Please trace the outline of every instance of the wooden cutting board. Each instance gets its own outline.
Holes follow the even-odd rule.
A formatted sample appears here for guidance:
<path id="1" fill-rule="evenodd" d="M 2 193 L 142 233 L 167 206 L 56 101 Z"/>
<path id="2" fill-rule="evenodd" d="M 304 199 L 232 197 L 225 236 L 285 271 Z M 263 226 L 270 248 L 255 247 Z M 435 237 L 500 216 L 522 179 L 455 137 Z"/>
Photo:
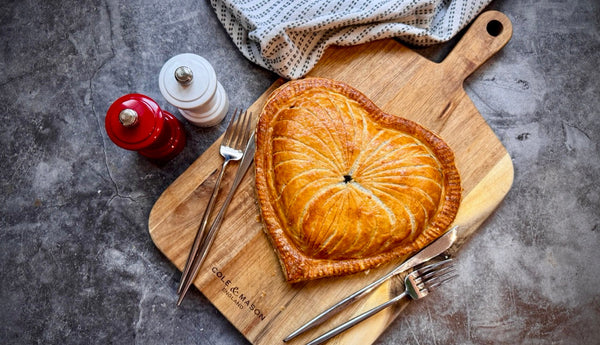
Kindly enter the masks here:
<path id="1" fill-rule="evenodd" d="M 458 44 L 442 63 L 434 63 L 391 39 L 350 47 L 330 47 L 309 76 L 327 77 L 345 82 L 360 90 L 386 112 L 408 118 L 438 133 L 454 150 L 464 189 L 463 198 L 455 224 L 460 225 L 459 240 L 464 242 L 493 211 L 510 189 L 513 178 L 513 168 L 510 156 L 464 91 L 463 80 L 505 45 L 512 35 L 512 26 L 508 18 L 500 12 L 490 11 L 482 14 L 476 19 Z M 366 272 L 338 278 L 331 278 L 291 285 L 285 282 L 276 256 L 262 229 L 253 185 L 254 171 L 252 166 L 238 189 L 209 254 L 194 284 L 252 344 L 281 344 L 283 338 L 316 314 L 348 294 L 377 279 L 402 260 Z M 182 270 L 221 163 L 217 141 L 163 192 L 149 215 L 149 231 L 154 243 L 177 268 Z M 402 289 L 401 279 L 394 279 L 323 325 L 293 340 L 290 344 L 303 344 L 341 322 L 388 299 Z M 409 301 L 383 312 L 332 340 L 331 344 L 371 344 Z M 257 117 L 269 93 L 285 81 L 279 80 L 249 108 Z M 230 167 L 224 179 L 219 204 L 223 198 L 236 170 Z"/>

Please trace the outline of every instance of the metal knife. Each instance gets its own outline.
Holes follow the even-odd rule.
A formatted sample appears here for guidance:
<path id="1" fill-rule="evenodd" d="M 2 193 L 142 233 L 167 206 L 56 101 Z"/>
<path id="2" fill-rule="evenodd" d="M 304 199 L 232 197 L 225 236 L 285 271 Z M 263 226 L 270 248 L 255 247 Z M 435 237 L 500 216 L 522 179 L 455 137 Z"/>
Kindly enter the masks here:
<path id="1" fill-rule="evenodd" d="M 206 236 L 201 249 L 198 254 L 198 260 L 196 260 L 190 270 L 191 274 L 190 277 L 182 289 L 178 299 L 177 305 L 180 305 L 193 281 L 203 263 L 214 240 L 217 231 L 220 226 L 226 211 L 236 190 L 250 166 L 253 160 L 255 152 L 255 135 L 253 133 L 249 140 L 244 152 L 243 157 L 239 165 L 231 187 L 227 195 L 225 200 L 213 222 L 211 227 Z"/>
<path id="2" fill-rule="evenodd" d="M 376 281 L 355 292 L 323 312 L 286 337 L 283 341 L 286 342 L 291 340 L 297 336 L 314 327 L 319 325 L 333 316 L 355 301 L 364 296 L 393 276 L 403 272 L 435 257 L 446 251 L 457 240 L 457 227 L 455 226 L 450 230 L 407 260 Z"/>

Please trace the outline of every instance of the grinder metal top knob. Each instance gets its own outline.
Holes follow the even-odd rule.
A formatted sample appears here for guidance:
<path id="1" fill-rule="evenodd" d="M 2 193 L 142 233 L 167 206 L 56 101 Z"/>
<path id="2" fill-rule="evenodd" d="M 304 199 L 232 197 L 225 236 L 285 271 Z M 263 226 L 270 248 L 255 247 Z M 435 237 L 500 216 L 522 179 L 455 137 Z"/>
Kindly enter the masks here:
<path id="1" fill-rule="evenodd" d="M 136 151 L 142 155 L 157 161 L 168 161 L 183 150 L 186 142 L 185 134 L 180 122 L 170 113 L 162 110 L 154 100 L 142 94 L 127 94 L 114 101 L 107 111 L 105 122 L 105 128 L 109 137 L 115 144 L 124 149 Z"/>
<path id="2" fill-rule="evenodd" d="M 164 64 L 159 75 L 159 87 L 162 94 L 169 103 L 178 108 L 181 114 L 190 122 L 195 125 L 205 127 L 213 126 L 221 122 L 226 115 L 229 105 L 228 98 L 223 87 L 217 80 L 215 71 L 208 61 L 202 57 L 191 53 L 185 53 L 173 57 Z"/>
<path id="3" fill-rule="evenodd" d="M 174 75 L 177 81 L 181 84 L 185 86 L 189 85 L 192 82 L 193 78 L 193 71 L 187 66 L 179 66 L 175 71 Z"/>
<path id="4" fill-rule="evenodd" d="M 122 110 L 119 114 L 119 120 L 123 126 L 128 127 L 132 127 L 136 125 L 139 117 L 136 111 L 132 109 L 127 108 Z"/>

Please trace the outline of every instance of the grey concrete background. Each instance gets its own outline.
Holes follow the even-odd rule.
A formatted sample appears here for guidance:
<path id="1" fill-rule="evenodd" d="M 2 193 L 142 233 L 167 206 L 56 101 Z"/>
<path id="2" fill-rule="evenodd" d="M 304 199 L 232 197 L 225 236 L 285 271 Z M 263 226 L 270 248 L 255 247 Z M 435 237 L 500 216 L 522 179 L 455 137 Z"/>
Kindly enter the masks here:
<path id="1" fill-rule="evenodd" d="M 9 344 L 247 344 L 245 338 L 195 289 L 180 309 L 175 307 L 178 272 L 155 248 L 147 232 L 147 216 L 157 198 L 224 130 L 223 125 L 204 130 L 185 124 L 188 142 L 184 151 L 166 166 L 157 166 L 133 152 L 120 149 L 109 140 L 104 129 L 104 114 L 113 100 L 126 93 L 139 92 L 156 99 L 166 110 L 177 113 L 159 94 L 157 76 L 166 59 L 183 52 L 194 52 L 210 60 L 234 107 L 250 105 L 278 76 L 247 61 L 230 41 L 206 0 L 160 1 L 155 0 L 5 1 L 0 2 L 0 204 L 0 343 Z M 429 298 L 410 305 L 379 339 L 377 345 L 404 343 L 411 344 L 598 344 L 600 340 L 600 267 L 598 261 L 600 238 L 600 188 L 599 121 L 600 4 L 595 0 L 561 1 L 494 1 L 490 7 L 506 13 L 514 24 L 514 36 L 507 46 L 465 82 L 466 91 L 513 157 L 516 181 L 506 199 L 458 255 L 459 278 Z M 420 50 L 433 58 L 441 58 L 452 44 Z"/>

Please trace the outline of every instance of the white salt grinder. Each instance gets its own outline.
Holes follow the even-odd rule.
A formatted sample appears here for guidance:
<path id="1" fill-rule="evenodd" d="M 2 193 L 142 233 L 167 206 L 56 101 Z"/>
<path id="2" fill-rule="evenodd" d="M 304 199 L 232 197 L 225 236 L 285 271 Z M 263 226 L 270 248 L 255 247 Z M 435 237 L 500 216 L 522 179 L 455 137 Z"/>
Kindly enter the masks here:
<path id="1" fill-rule="evenodd" d="M 213 126 L 221 122 L 226 115 L 229 107 L 228 97 L 223 87 L 217 80 L 215 71 L 208 61 L 202 57 L 191 53 L 185 53 L 173 57 L 164 64 L 159 75 L 159 87 L 163 96 L 169 103 L 178 108 L 180 112 L 188 121 L 197 126 L 204 127 Z"/>

